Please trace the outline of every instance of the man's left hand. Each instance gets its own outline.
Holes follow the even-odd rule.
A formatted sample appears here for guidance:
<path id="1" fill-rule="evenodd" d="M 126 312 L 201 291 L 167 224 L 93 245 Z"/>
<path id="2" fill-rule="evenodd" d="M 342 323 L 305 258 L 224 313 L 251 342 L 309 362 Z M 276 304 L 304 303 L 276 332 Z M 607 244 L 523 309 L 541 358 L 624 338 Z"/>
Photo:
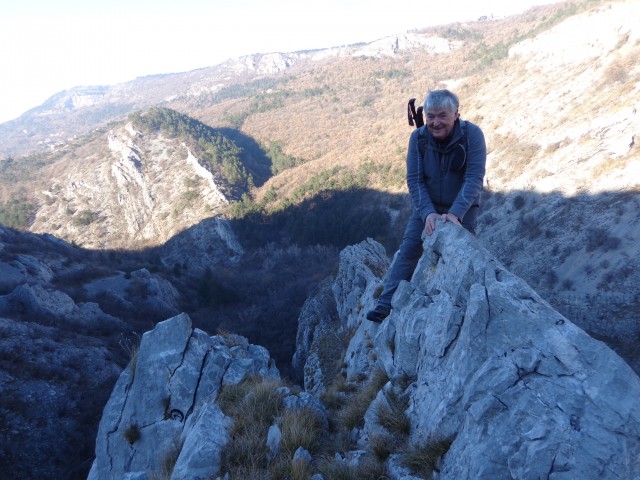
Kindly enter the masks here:
<path id="1" fill-rule="evenodd" d="M 458 217 L 453 214 L 449 213 L 444 213 L 446 214 L 442 214 L 441 219 L 445 222 L 449 221 L 455 224 L 460 226 L 461 224 L 460 219 L 459 221 Z"/>

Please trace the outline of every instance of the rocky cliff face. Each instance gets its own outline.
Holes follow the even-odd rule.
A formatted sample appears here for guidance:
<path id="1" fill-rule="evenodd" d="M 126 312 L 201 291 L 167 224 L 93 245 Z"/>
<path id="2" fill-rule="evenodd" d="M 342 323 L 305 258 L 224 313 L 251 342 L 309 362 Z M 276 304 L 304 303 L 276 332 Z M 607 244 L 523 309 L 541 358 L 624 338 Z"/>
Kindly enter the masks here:
<path id="1" fill-rule="evenodd" d="M 355 323 L 359 325 L 346 354 L 347 372 L 352 376 L 371 368 L 371 351 L 392 380 L 407 377 L 411 383 L 404 392 L 410 397 L 406 414 L 411 424 L 410 443 L 419 444 L 442 438 L 452 439 L 451 447 L 441 461 L 439 479 L 549 478 L 634 478 L 640 471 L 640 410 L 636 401 L 640 392 L 640 381 L 628 365 L 604 344 L 590 337 L 554 310 L 523 281 L 506 270 L 466 231 L 451 225 L 440 225 L 436 234 L 425 241 L 425 252 L 410 283 L 403 283 L 395 295 L 392 314 L 380 327 L 363 320 L 364 313 L 372 304 L 370 297 L 362 296 L 341 313 L 343 324 Z M 382 428 L 374 421 L 367 421 L 359 439 L 365 443 Z M 355 270 L 353 265 L 342 265 L 343 277 L 358 279 L 348 273 Z M 366 335 L 374 340 L 369 348 L 363 348 Z M 381 402 L 375 401 L 369 409 L 379 408 Z M 338 294 L 352 289 L 340 288 Z"/>
<path id="2" fill-rule="evenodd" d="M 240 338 L 211 337 L 199 330 L 193 330 L 188 316 L 183 314 L 159 324 L 142 337 L 139 353 L 121 375 L 107 404 L 100 424 L 96 446 L 96 460 L 88 477 L 93 480 L 146 478 L 153 471 L 160 472 L 165 459 L 172 456 L 176 459 L 171 478 L 204 478 L 220 469 L 220 454 L 229 439 L 227 431 L 229 421 L 218 407 L 215 401 L 223 385 L 240 383 L 247 375 L 278 376 L 278 372 L 265 349 L 251 344 Z"/>
<path id="3" fill-rule="evenodd" d="M 296 363 L 303 366 L 305 389 L 319 399 L 341 375 L 335 364 L 344 340 L 347 345 L 341 369 L 348 382 L 372 376 L 377 368 L 390 380 L 379 388 L 358 426 L 351 431 L 351 451 L 338 455 L 353 467 L 383 438 L 391 436 L 389 423 L 382 420 L 394 397 L 404 399 L 400 411 L 408 426 L 401 437 L 396 434 L 383 466 L 391 479 L 427 478 L 408 467 L 405 460 L 407 448 L 419 449 L 436 443 L 446 446 L 433 462 L 431 478 L 446 479 L 546 478 L 555 479 L 637 478 L 640 467 L 640 379 L 616 353 L 578 328 L 537 295 L 524 281 L 510 273 L 465 230 L 450 224 L 440 224 L 435 234 L 424 241 L 425 251 L 410 282 L 403 282 L 394 297 L 392 313 L 380 326 L 363 319 L 371 306 L 388 263 L 383 247 L 371 240 L 343 250 L 339 270 L 332 285 L 322 285 L 306 305 L 300 325 Z M 266 350 L 243 343 L 232 348 L 227 340 L 191 330 L 188 318 L 182 315 L 161 324 L 143 337 L 137 365 L 122 373 L 102 419 L 91 478 L 148 478 L 160 453 L 182 445 L 171 478 L 193 478 L 220 473 L 219 455 L 227 447 L 229 422 L 216 406 L 216 396 L 222 385 L 241 381 L 246 374 L 274 375 Z M 270 448 L 280 440 L 269 431 Z"/>
<path id="4" fill-rule="evenodd" d="M 162 244 L 183 230 L 197 224 L 204 218 L 213 216 L 229 203 L 212 174 L 202 166 L 186 146 L 159 135 L 142 135 L 130 122 L 94 139 L 93 151 L 89 159 L 77 159 L 83 152 L 73 152 L 76 161 L 65 163 L 64 170 L 48 180 L 42 193 L 44 199 L 31 227 L 33 232 L 54 232 L 60 236 L 89 248 L 137 248 Z M 221 241 L 221 250 L 234 252 L 230 255 L 241 254 L 241 248 L 230 233 L 218 235 L 220 221 L 208 223 L 210 237 Z"/>
<path id="5" fill-rule="evenodd" d="M 95 434 L 100 414 L 123 364 L 121 345 L 126 347 L 135 326 L 131 319 L 136 317 L 145 327 L 178 312 L 179 294 L 165 279 L 144 269 L 139 269 L 126 273 L 100 262 L 99 254 L 83 251 L 49 235 L 37 235 L 13 231 L 0 226 L 0 428 L 2 435 L 0 446 L 0 470 L 5 478 L 77 478 L 90 467 L 84 463 L 92 455 L 93 445 L 86 438 Z"/>

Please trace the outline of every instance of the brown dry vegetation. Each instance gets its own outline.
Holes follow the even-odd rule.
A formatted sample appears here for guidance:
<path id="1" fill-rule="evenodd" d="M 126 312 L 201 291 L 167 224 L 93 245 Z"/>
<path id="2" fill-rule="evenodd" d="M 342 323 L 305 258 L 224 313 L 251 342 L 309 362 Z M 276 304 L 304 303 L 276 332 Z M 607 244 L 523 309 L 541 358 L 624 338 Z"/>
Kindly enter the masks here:
<path id="1" fill-rule="evenodd" d="M 267 209 L 275 207 L 282 199 L 294 196 L 297 189 L 322 173 L 339 166 L 339 174 L 355 170 L 365 161 L 386 169 L 382 173 L 376 168 L 367 177 L 367 187 L 392 193 L 406 193 L 403 175 L 407 141 L 411 129 L 406 122 L 406 101 L 413 96 L 420 101 L 429 89 L 448 87 L 460 93 L 462 117 L 481 124 L 489 140 L 489 149 L 500 149 L 500 129 L 516 99 L 505 97 L 501 102 L 495 93 L 499 91 L 509 92 L 515 79 L 531 75 L 522 64 L 508 58 L 508 47 L 545 31 L 572 15 L 596 7 L 604 2 L 597 0 L 582 0 L 535 8 L 523 15 L 496 20 L 454 24 L 417 31 L 449 39 L 456 46 L 447 54 L 435 54 L 418 50 L 400 51 L 393 57 L 351 57 L 302 62 L 279 76 L 270 88 L 260 93 L 259 99 L 235 98 L 192 111 L 193 115 L 210 125 L 227 127 L 230 118 L 244 118 L 241 130 L 264 145 L 278 141 L 285 154 L 304 159 L 305 163 L 270 179 L 253 194 L 257 200 L 263 200 L 266 191 L 276 192 L 266 204 Z M 520 139 L 521 146 L 510 145 L 510 150 L 516 148 L 519 165 L 503 173 L 510 176 L 521 170 L 539 147 L 530 141 Z M 616 80 L 624 77 L 636 54 L 630 53 L 629 59 L 606 67 L 605 76 Z M 620 48 L 628 48 L 622 40 Z M 506 133 L 509 141 L 514 133 Z M 575 112 L 566 111 L 568 118 Z"/>

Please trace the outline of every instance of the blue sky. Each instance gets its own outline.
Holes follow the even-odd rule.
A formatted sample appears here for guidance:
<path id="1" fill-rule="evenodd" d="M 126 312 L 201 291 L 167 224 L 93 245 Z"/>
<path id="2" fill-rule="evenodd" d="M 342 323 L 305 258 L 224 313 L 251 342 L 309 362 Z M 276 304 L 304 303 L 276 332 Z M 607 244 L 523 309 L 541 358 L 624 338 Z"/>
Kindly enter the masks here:
<path id="1" fill-rule="evenodd" d="M 231 58 L 252 53 L 285 52 L 334 46 L 372 40 L 413 29 L 459 21 L 475 20 L 482 15 L 506 16 L 524 11 L 534 5 L 556 3 L 548 0 L 458 0 L 454 2 L 431 2 L 424 0 L 327 0 L 310 2 L 303 0 L 113 0 L 107 1 L 81 0 L 0 0 L 0 60 L 3 72 L 0 76 L 0 123 L 13 119 L 61 90 L 81 85 L 105 85 L 123 82 L 145 75 L 185 71 L 217 64 Z"/>

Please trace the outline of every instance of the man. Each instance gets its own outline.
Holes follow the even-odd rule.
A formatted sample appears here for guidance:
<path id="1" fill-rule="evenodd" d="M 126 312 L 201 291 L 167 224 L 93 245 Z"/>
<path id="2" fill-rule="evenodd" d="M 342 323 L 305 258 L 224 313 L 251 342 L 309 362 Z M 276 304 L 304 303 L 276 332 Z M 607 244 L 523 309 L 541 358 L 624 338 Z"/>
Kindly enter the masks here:
<path id="1" fill-rule="evenodd" d="M 413 131 L 409 143 L 407 155 L 407 183 L 413 207 L 413 211 L 408 222 L 401 245 L 385 278 L 384 288 L 375 308 L 367 313 L 367 319 L 380 324 L 391 312 L 391 300 L 401 280 L 410 280 L 422 252 L 422 231 L 431 236 L 436 228 L 436 221 L 450 222 L 462 226 L 475 234 L 479 204 L 479 199 L 485 173 L 486 155 L 486 146 L 483 133 L 477 125 L 459 118 L 459 101 L 457 96 L 448 90 L 435 90 L 429 92 L 424 104 L 426 119 L 425 125 Z"/>

